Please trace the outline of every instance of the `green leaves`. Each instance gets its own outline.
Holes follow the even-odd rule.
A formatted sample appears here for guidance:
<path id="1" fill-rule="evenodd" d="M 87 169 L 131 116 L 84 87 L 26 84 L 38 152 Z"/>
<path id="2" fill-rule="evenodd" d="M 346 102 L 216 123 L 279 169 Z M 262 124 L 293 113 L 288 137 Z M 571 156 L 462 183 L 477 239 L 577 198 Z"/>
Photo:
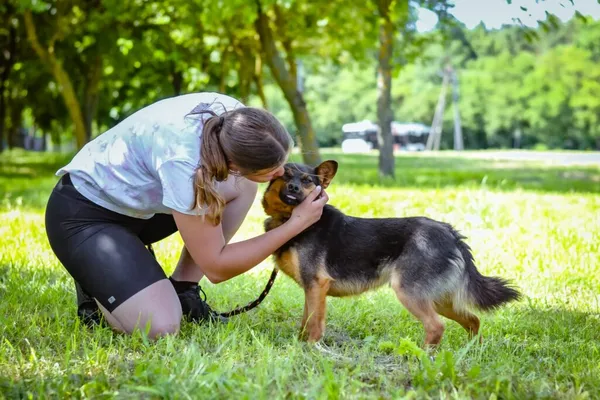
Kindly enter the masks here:
<path id="1" fill-rule="evenodd" d="M 8 103 L 28 108 L 37 127 L 49 132 L 70 133 L 71 118 L 60 101 L 63 88 L 42 64 L 26 37 L 22 13 L 30 9 L 41 46 L 51 50 L 72 82 L 74 92 L 81 104 L 96 82 L 98 67 L 102 71 L 97 85 L 98 99 L 93 125 L 95 134 L 113 125 L 134 110 L 164 97 L 200 90 L 217 90 L 246 99 L 256 105 L 266 104 L 295 132 L 292 115 L 265 63 L 256 29 L 257 4 L 255 0 L 166 0 L 161 2 L 142 0 L 8 0 L 0 4 L 0 12 L 15 30 L 18 44 L 6 93 L 10 93 Z M 541 140 L 560 147 L 567 137 L 575 138 L 574 147 L 591 147 L 598 134 L 598 78 L 595 71 L 600 60 L 600 23 L 579 14 L 566 25 L 549 13 L 539 28 L 516 27 L 490 31 L 481 26 L 469 31 L 450 14 L 452 2 L 441 0 L 420 0 L 414 2 L 392 1 L 390 17 L 395 29 L 392 59 L 392 107 L 397 120 L 430 123 L 440 89 L 439 69 L 448 61 L 458 69 L 461 83 L 461 110 L 468 144 L 509 146 L 515 129 L 521 128 L 526 145 Z M 377 2 L 369 1 L 349 5 L 345 0 L 260 0 L 274 34 L 277 49 L 288 66 L 302 60 L 306 70 L 304 95 L 320 144 L 338 144 L 343 123 L 376 118 L 376 58 L 378 45 L 379 25 Z M 425 34 L 415 32 L 416 7 L 425 7 L 439 15 L 439 30 Z M 10 54 L 8 29 L 1 27 L 0 33 L 1 54 Z M 513 6 L 517 14 L 532 11 L 524 6 Z M 447 113 L 446 122 L 451 123 L 451 113 Z M 571 6 L 571 1 L 562 0 L 565 6 Z"/>
<path id="2" fill-rule="evenodd" d="M 35 13 L 40 13 L 48 10 L 51 6 L 52 1 L 36 0 L 13 0 L 8 2 L 12 4 L 12 5 L 16 5 L 17 11 L 21 13 L 26 10 L 30 10 Z"/>

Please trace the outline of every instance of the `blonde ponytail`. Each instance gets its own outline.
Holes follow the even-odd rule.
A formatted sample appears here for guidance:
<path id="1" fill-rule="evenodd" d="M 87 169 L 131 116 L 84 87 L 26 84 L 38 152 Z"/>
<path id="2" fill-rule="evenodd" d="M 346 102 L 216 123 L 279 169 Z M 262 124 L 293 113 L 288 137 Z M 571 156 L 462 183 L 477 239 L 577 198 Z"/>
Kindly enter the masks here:
<path id="1" fill-rule="evenodd" d="M 229 171 L 227 160 L 220 142 L 220 134 L 223 126 L 224 118 L 214 115 L 204 123 L 201 140 L 201 165 L 196 171 L 194 182 L 195 201 L 193 205 L 194 209 L 203 209 L 207 218 L 215 225 L 219 225 L 226 202 L 218 192 L 215 186 L 215 181 L 223 181 L 227 179 Z"/>

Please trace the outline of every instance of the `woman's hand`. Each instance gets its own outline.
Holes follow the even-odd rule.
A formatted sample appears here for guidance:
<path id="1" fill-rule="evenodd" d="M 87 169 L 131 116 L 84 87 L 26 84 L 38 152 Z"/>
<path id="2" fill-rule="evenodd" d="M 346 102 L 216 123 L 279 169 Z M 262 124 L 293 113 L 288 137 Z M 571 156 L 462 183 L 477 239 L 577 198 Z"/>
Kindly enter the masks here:
<path id="1" fill-rule="evenodd" d="M 318 185 L 303 201 L 301 204 L 294 208 L 289 222 L 297 226 L 300 232 L 306 229 L 318 221 L 321 217 L 323 209 L 329 198 L 326 192 Z"/>

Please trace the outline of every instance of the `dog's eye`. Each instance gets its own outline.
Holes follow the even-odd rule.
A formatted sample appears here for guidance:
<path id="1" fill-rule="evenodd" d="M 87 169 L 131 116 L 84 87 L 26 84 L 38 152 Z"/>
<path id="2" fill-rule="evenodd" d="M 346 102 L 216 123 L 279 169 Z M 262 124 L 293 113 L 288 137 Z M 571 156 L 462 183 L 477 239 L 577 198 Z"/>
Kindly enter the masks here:
<path id="1" fill-rule="evenodd" d="M 304 177 L 301 179 L 302 183 L 308 184 L 312 182 L 310 178 L 308 177 Z"/>

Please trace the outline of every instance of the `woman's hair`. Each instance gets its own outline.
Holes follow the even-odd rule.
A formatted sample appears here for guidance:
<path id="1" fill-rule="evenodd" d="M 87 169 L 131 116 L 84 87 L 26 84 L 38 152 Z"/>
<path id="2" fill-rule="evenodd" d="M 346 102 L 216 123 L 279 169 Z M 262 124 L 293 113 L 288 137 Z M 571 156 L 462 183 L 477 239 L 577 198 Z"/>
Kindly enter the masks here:
<path id="1" fill-rule="evenodd" d="M 293 144 L 293 139 L 281 123 L 269 112 L 260 108 L 244 107 L 235 109 L 218 115 L 210 109 L 209 104 L 201 104 L 188 115 L 200 116 L 203 124 L 201 140 L 200 163 L 196 171 L 194 182 L 195 199 L 192 208 L 205 209 L 205 215 L 216 225 L 220 223 L 222 214 L 225 206 L 225 201 L 216 190 L 215 182 L 225 181 L 230 173 L 231 163 L 236 166 L 242 176 L 276 168 L 286 161 Z"/>

